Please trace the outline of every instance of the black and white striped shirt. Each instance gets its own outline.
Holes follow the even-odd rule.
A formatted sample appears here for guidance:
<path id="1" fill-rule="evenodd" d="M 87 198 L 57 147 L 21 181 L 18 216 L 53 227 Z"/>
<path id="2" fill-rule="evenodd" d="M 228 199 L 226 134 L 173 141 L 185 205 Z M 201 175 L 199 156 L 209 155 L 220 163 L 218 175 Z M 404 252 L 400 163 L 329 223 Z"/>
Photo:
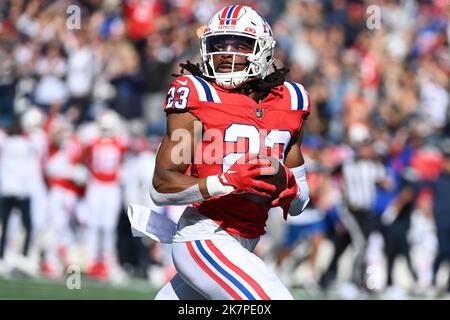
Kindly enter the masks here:
<path id="1" fill-rule="evenodd" d="M 358 159 L 344 163 L 342 170 L 344 185 L 344 194 L 348 205 L 354 208 L 364 210 L 372 210 L 375 201 L 376 191 L 376 183 L 386 177 L 386 171 L 384 167 L 380 162 L 374 160 Z"/>

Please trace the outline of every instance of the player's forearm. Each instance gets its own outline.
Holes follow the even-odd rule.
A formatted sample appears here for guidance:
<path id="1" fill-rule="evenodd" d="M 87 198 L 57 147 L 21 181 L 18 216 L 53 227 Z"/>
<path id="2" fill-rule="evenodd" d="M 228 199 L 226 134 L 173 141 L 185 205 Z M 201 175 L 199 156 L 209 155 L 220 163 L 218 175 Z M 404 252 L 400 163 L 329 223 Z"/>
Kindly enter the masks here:
<path id="1" fill-rule="evenodd" d="M 193 186 L 198 185 L 200 193 L 206 198 L 208 195 L 206 187 L 206 178 L 200 178 L 187 175 L 174 170 L 165 169 L 156 171 L 153 180 L 153 186 L 158 192 L 163 193 L 174 193 L 181 192 Z"/>
<path id="2" fill-rule="evenodd" d="M 69 164 L 63 163 L 62 162 L 56 163 L 54 161 L 48 165 L 46 169 L 47 176 L 50 178 L 57 178 L 70 179 L 71 177 L 71 173 Z"/>
<path id="3" fill-rule="evenodd" d="M 204 178 L 199 178 L 186 175 L 176 171 L 167 170 L 163 170 L 163 172 L 156 173 L 151 187 L 150 194 L 154 203 L 160 206 L 167 205 L 184 205 L 191 204 L 202 201 L 214 196 L 223 195 L 231 192 L 234 190 L 232 187 L 223 185 L 219 180 L 217 175 Z"/>

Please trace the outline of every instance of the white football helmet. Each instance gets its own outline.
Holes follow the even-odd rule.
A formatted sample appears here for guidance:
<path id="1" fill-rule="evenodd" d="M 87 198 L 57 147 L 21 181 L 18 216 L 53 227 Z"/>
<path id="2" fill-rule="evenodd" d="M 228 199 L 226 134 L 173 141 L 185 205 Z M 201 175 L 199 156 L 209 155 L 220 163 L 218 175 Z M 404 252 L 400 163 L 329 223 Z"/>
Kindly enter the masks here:
<path id="1" fill-rule="evenodd" d="M 97 123 L 93 121 L 91 122 L 84 122 L 79 125 L 77 132 L 77 136 L 79 140 L 83 146 L 86 146 L 90 144 L 96 139 L 101 136 L 100 135 L 100 129 Z"/>
<path id="2" fill-rule="evenodd" d="M 237 88 L 252 78 L 259 78 L 264 79 L 268 74 L 272 72 L 271 68 L 274 60 L 273 56 L 275 44 L 271 28 L 265 19 L 250 7 L 241 5 L 232 5 L 224 8 L 213 16 L 204 29 L 203 33 L 200 38 L 201 70 L 206 77 L 214 79 L 219 86 L 228 89 Z M 245 56 L 246 66 L 242 71 L 236 71 L 236 56 Z M 214 56 L 229 56 L 222 66 L 219 62 L 217 69 L 214 64 Z"/>
<path id="3" fill-rule="evenodd" d="M 21 119 L 21 123 L 23 128 L 25 132 L 32 132 L 37 130 L 42 129 L 46 117 L 43 111 L 37 107 L 30 107 L 22 114 Z"/>
<path id="4" fill-rule="evenodd" d="M 54 117 L 51 121 L 49 125 L 49 139 L 54 145 L 60 146 L 70 137 L 73 132 L 74 128 L 72 123 L 66 118 L 60 114 Z"/>
<path id="5" fill-rule="evenodd" d="M 120 132 L 121 121 L 120 117 L 115 111 L 111 110 L 105 110 L 98 115 L 97 120 L 98 125 L 100 130 L 100 134 L 105 137 L 111 137 Z"/>

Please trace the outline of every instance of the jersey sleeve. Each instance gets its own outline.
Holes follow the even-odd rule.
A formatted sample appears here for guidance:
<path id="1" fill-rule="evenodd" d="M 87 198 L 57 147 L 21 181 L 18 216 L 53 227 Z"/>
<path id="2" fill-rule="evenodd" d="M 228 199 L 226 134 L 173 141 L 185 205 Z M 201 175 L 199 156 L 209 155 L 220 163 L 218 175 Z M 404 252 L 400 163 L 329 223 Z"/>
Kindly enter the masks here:
<path id="1" fill-rule="evenodd" d="M 114 142 L 119 149 L 122 154 L 127 152 L 129 149 L 131 144 L 128 136 L 124 135 L 117 135 Z"/>
<path id="2" fill-rule="evenodd" d="M 194 76 L 179 76 L 170 84 L 168 89 L 164 107 L 164 110 L 167 114 L 172 113 L 177 113 L 190 111 L 199 105 L 199 101 L 198 96 L 195 85 L 192 79 L 190 78 Z"/>
<path id="3" fill-rule="evenodd" d="M 306 120 L 309 116 L 311 111 L 310 106 L 310 100 L 309 95 L 303 85 L 293 82 L 289 81 L 285 81 L 285 85 L 288 90 L 290 98 L 290 106 L 292 110 L 296 110 L 302 113 L 302 118 Z"/>
<path id="4" fill-rule="evenodd" d="M 81 162 L 83 157 L 83 153 L 81 144 L 80 143 L 76 137 L 70 137 L 66 142 L 65 148 L 66 148 L 67 155 L 71 164 L 76 164 Z"/>

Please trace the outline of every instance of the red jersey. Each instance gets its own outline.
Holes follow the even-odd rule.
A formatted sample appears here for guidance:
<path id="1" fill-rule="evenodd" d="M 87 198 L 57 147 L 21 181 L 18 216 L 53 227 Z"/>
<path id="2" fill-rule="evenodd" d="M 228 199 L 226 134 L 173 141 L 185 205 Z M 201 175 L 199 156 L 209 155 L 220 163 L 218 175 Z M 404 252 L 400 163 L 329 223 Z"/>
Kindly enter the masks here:
<path id="1" fill-rule="evenodd" d="M 162 14 L 164 10 L 163 6 L 161 2 L 156 0 L 127 0 L 124 5 L 124 9 L 128 31 L 128 35 L 133 39 L 141 39 L 146 37 L 151 34 L 154 29 L 155 20 Z"/>
<path id="2" fill-rule="evenodd" d="M 81 165 L 82 159 L 82 148 L 80 143 L 76 136 L 73 135 L 65 141 L 59 149 L 55 145 L 51 145 L 49 149 L 49 158 L 47 164 L 49 166 L 58 166 L 57 171 L 70 170 L 71 166 Z M 69 190 L 79 195 L 83 194 L 84 188 L 71 179 L 66 176 L 67 172 L 61 172 L 61 174 L 55 173 L 48 176 L 48 182 L 50 186 L 59 186 L 67 190 Z"/>
<path id="3" fill-rule="evenodd" d="M 258 103 L 251 98 L 245 95 L 225 90 L 215 84 L 193 75 L 187 75 L 176 78 L 169 88 L 165 109 L 166 113 L 179 112 L 189 112 L 201 121 L 203 138 L 197 145 L 194 162 L 190 167 L 190 175 L 198 177 L 204 177 L 221 173 L 226 170 L 240 157 L 246 153 L 257 153 L 267 155 L 276 155 L 283 161 L 284 157 L 300 131 L 304 120 L 310 113 L 309 97 L 303 86 L 293 82 L 287 82 L 273 89 L 271 93 Z M 250 201 L 242 195 L 236 194 L 230 194 L 224 196 L 216 197 L 194 204 L 200 213 L 213 220 L 230 233 L 248 238 L 252 238 L 263 234 L 270 207 Z"/>
<path id="4" fill-rule="evenodd" d="M 125 141 L 117 137 L 106 138 L 104 137 L 99 137 L 92 142 L 87 148 L 87 165 L 92 175 L 96 180 L 107 183 L 116 183 L 118 180 L 124 153 L 127 149 L 127 145 Z"/>

